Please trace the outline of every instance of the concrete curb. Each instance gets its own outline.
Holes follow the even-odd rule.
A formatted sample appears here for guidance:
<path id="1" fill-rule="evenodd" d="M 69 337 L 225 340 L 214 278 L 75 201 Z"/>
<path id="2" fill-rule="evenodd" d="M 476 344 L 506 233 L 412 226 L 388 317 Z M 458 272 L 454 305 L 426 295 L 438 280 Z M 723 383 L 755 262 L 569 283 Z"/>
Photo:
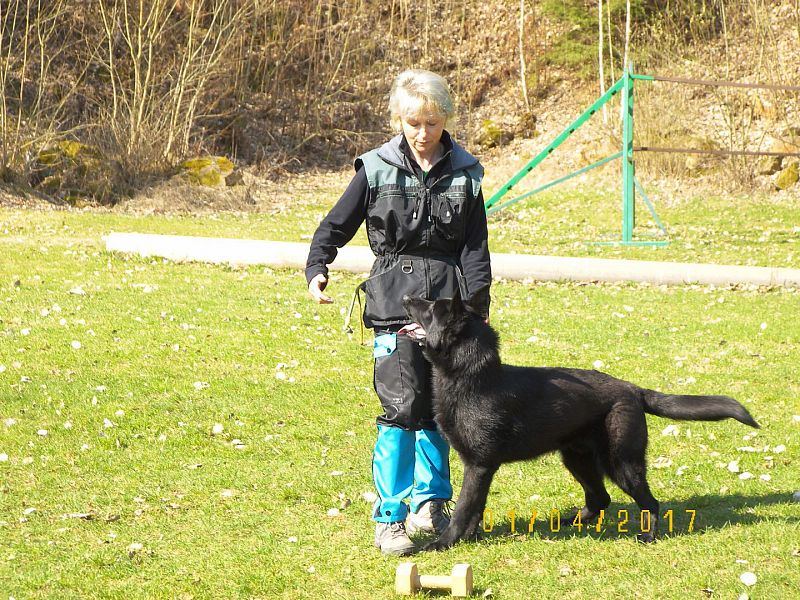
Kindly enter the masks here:
<path id="1" fill-rule="evenodd" d="M 723 285 L 744 284 L 768 286 L 800 287 L 800 269 L 685 263 L 506 254 L 492 253 L 493 276 L 513 280 L 592 281 L 618 282 L 625 281 L 673 285 L 690 284 Z M 303 243 L 129 233 L 112 233 L 104 237 L 107 250 L 169 259 L 175 261 L 194 261 L 246 265 L 259 265 L 303 269 L 310 245 Z M 367 274 L 374 260 L 371 249 L 361 246 L 347 246 L 341 249 L 331 269 Z"/>

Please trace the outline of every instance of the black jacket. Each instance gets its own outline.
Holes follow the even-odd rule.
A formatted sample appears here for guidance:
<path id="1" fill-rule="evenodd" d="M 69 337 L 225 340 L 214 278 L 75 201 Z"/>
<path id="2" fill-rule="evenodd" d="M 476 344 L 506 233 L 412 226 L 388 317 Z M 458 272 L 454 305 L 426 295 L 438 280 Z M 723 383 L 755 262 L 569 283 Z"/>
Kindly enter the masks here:
<path id="1" fill-rule="evenodd" d="M 398 135 L 377 150 L 360 157 L 355 161 L 356 174 L 340 199 L 320 224 L 313 237 L 305 270 L 307 282 L 320 273 L 327 275 L 327 265 L 335 259 L 338 250 L 355 235 L 361 223 L 365 221 L 369 244 L 376 256 L 370 277 L 363 285 L 367 298 L 364 321 L 369 328 L 410 322 L 400 303 L 404 294 L 421 295 L 429 299 L 452 296 L 458 288 L 466 299 L 479 289 L 492 283 L 483 195 L 478 185 L 482 170 L 477 160 L 459 145 L 445 132 L 441 138 L 446 152 L 427 175 L 423 174 L 403 136 Z"/>

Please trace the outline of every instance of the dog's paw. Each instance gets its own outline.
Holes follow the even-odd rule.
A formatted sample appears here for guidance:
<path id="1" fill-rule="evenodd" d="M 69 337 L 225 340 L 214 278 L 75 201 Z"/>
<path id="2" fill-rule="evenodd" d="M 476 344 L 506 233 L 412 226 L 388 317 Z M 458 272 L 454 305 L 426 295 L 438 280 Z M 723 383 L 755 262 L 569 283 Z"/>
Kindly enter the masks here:
<path id="1" fill-rule="evenodd" d="M 441 538 L 428 543 L 423 546 L 423 551 L 442 551 L 447 549 L 453 544 L 449 544 L 443 541 L 442 542 Z"/>
<path id="2" fill-rule="evenodd" d="M 652 532 L 642 532 L 637 535 L 637 541 L 641 543 L 645 543 L 647 544 L 656 542 L 656 535 Z"/>
<path id="3" fill-rule="evenodd" d="M 430 542 L 426 544 L 421 549 L 426 552 L 435 551 L 441 551 L 447 548 L 442 544 L 437 540 L 437 541 Z"/>

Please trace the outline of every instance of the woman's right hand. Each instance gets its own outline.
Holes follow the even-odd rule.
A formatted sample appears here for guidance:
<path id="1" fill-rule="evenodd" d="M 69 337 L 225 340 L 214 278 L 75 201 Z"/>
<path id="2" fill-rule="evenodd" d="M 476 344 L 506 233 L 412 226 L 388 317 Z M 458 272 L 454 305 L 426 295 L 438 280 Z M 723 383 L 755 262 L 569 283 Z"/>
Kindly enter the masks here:
<path id="1" fill-rule="evenodd" d="M 325 275 L 320 273 L 313 278 L 309 283 L 308 290 L 314 301 L 320 304 L 326 304 L 333 303 L 334 300 L 323 292 L 327 284 L 328 280 Z"/>

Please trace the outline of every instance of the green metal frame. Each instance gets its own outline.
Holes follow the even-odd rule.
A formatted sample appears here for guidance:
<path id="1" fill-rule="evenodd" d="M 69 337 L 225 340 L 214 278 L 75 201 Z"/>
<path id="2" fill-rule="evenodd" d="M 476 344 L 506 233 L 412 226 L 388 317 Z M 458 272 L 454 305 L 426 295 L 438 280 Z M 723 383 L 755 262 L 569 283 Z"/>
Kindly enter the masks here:
<path id="1" fill-rule="evenodd" d="M 654 77 L 634 74 L 632 64 L 624 72 L 622 77 L 583 113 L 485 202 L 485 206 L 488 216 L 533 195 L 618 158 L 622 158 L 622 239 L 611 244 L 659 246 L 668 244 L 668 241 L 643 240 L 639 241 L 633 239 L 633 232 L 635 225 L 635 195 L 638 190 L 652 216 L 663 233 L 667 233 L 655 210 L 635 176 L 633 133 L 634 81 L 638 79 L 652 81 Z M 623 117 L 622 150 L 616 153 L 510 200 L 500 203 L 501 199 L 520 181 L 548 156 L 616 94 L 622 91 L 622 113 Z"/>

